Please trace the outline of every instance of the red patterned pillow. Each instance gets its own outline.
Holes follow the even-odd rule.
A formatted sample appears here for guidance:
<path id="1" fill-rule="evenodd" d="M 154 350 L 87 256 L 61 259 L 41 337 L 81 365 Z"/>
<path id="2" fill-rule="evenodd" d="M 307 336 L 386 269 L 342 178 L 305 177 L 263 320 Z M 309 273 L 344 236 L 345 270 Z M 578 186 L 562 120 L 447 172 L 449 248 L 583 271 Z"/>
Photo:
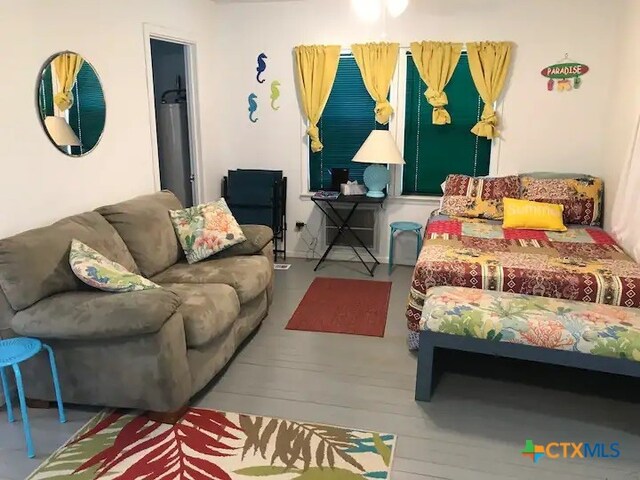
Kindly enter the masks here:
<path id="1" fill-rule="evenodd" d="M 577 176 L 573 178 L 538 178 L 526 175 L 521 177 L 522 191 L 521 198 L 540 202 L 561 204 L 564 206 L 563 219 L 565 224 L 596 225 L 601 225 L 602 219 L 602 201 L 604 188 L 602 179 L 589 176 Z"/>
<path id="2" fill-rule="evenodd" d="M 493 177 L 473 177 L 451 173 L 447 178 L 445 185 L 441 213 L 452 216 L 492 219 L 498 220 L 503 218 L 503 198 L 507 197 L 514 198 L 519 198 L 520 190 L 520 180 L 518 176 Z"/>

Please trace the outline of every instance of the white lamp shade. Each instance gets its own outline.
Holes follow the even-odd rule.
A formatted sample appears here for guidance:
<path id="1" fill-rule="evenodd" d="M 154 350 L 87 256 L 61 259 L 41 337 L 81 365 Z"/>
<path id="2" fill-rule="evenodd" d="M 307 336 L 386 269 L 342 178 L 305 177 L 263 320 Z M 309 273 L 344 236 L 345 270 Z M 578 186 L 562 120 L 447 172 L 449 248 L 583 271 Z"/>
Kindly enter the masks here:
<path id="1" fill-rule="evenodd" d="M 401 155 L 399 150 L 391 134 L 388 130 L 373 130 L 360 148 L 352 160 L 353 162 L 379 164 L 404 164 L 405 162 Z"/>
<path id="2" fill-rule="evenodd" d="M 73 130 L 63 117 L 53 116 L 47 116 L 44 121 L 45 126 L 50 137 L 57 146 L 81 146 L 81 143 Z"/>

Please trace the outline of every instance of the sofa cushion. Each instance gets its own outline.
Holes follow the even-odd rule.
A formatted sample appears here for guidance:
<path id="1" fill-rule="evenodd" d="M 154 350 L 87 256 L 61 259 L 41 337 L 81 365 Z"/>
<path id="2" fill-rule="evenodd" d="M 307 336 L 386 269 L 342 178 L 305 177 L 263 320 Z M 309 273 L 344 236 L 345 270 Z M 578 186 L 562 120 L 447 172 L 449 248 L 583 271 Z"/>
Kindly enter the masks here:
<path id="1" fill-rule="evenodd" d="M 118 231 L 139 267 L 141 274 L 148 278 L 176 263 L 182 257 L 183 253 L 175 234 L 169 215 L 169 210 L 181 209 L 182 205 L 172 192 L 164 191 L 142 196 L 113 205 L 104 206 L 96 210 Z"/>
<path id="2" fill-rule="evenodd" d="M 0 240 L 0 285 L 13 309 L 21 310 L 52 294 L 88 288 L 73 273 L 68 261 L 71 242 L 73 237 L 104 254 L 130 271 L 138 273 L 138 268 L 122 239 L 111 225 L 96 212 L 88 212 L 61 220 L 49 226 L 32 230 L 4 239 Z"/>
<path id="3" fill-rule="evenodd" d="M 241 305 L 255 298 L 267 288 L 272 274 L 271 266 L 268 259 L 261 255 L 255 255 L 209 260 L 190 265 L 185 261 L 180 262 L 150 279 L 158 284 L 171 283 L 201 284 L 206 283 L 222 283 L 231 286 L 237 292 Z"/>
<path id="4" fill-rule="evenodd" d="M 11 318 L 16 314 L 10 306 L 2 290 L 0 288 L 0 339 L 4 338 L 8 335 L 8 331 L 10 327 Z"/>
<path id="5" fill-rule="evenodd" d="M 154 289 L 118 294 L 97 291 L 83 292 L 70 292 L 53 295 L 18 313 L 11 320 L 12 329 L 19 335 L 68 340 L 96 340 L 135 336 L 157 332 L 179 307 L 180 299 L 175 293 L 164 289 Z"/>
<path id="6" fill-rule="evenodd" d="M 495 342 L 505 342 L 544 348 L 626 359 L 640 362 L 640 309 L 510 293 L 461 287 L 439 286 L 428 289 L 420 322 L 420 329 L 447 334 L 472 337 Z"/>
<path id="7" fill-rule="evenodd" d="M 103 291 L 118 293 L 160 288 L 160 286 L 137 274 L 130 272 L 121 265 L 110 260 L 98 252 L 74 238 L 71 245 L 69 260 L 70 265 L 75 275 L 87 285 Z"/>
<path id="8" fill-rule="evenodd" d="M 242 230 L 246 239 L 244 242 L 236 244 L 222 251 L 215 254 L 214 258 L 225 258 L 242 255 L 253 255 L 258 254 L 273 240 L 274 236 L 273 231 L 270 227 L 261 225 L 241 225 Z"/>
<path id="9" fill-rule="evenodd" d="M 172 291 L 180 297 L 182 303 L 178 310 L 183 317 L 187 347 L 197 347 L 207 344 L 228 330 L 240 313 L 240 304 L 234 289 L 226 284 L 174 284 L 163 284 L 163 287 Z"/>
<path id="10" fill-rule="evenodd" d="M 222 198 L 216 201 L 179 210 L 171 210 L 169 214 L 175 231 L 189 263 L 196 263 L 230 247 L 245 241 L 246 237 L 228 207 L 225 200 Z"/>

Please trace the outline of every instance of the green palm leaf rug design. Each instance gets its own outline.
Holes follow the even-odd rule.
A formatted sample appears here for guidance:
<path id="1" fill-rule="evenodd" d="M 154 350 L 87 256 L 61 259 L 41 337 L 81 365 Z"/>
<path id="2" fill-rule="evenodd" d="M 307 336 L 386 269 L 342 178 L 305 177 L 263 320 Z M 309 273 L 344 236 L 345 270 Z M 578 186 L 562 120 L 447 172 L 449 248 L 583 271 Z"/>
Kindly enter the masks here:
<path id="1" fill-rule="evenodd" d="M 257 477 L 271 477 L 275 480 L 349 480 L 388 479 L 396 440 L 395 435 L 357 430 L 336 426 L 224 412 L 191 407 L 177 425 L 168 425 L 149 420 L 138 412 L 112 411 L 101 412 L 33 473 L 27 480 L 97 479 L 116 480 L 154 479 L 171 480 L 251 480 Z"/>

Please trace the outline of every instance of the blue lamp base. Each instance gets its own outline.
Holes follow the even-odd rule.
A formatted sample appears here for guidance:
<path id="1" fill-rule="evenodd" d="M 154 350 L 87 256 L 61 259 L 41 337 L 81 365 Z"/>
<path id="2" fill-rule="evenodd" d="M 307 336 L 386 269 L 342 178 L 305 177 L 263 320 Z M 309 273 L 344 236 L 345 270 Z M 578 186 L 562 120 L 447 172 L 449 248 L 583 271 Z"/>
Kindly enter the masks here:
<path id="1" fill-rule="evenodd" d="M 365 170 L 363 176 L 364 183 L 368 190 L 366 196 L 376 198 L 380 198 L 385 196 L 383 190 L 387 185 L 389 183 L 390 177 L 388 169 L 384 165 L 378 164 L 370 164 Z"/>

